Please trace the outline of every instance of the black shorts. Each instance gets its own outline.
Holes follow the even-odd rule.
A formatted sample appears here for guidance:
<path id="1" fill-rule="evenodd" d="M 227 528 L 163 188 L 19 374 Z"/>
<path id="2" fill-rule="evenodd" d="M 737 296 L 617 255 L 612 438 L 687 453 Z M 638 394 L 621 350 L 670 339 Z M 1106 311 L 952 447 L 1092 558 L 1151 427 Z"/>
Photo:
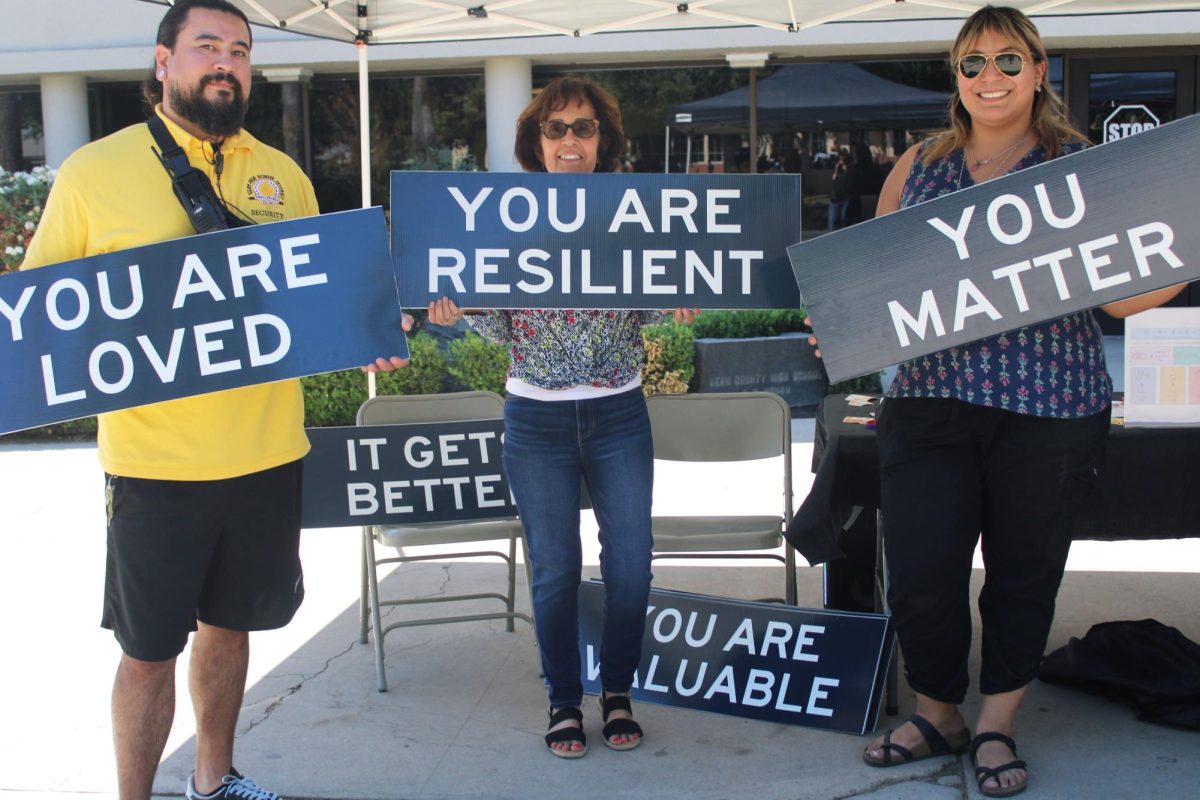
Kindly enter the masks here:
<path id="1" fill-rule="evenodd" d="M 102 626 L 112 630 L 126 655 L 144 661 L 164 661 L 178 656 L 199 622 L 233 630 L 248 631 L 281 628 L 292 619 L 304 596 L 299 550 L 302 462 L 295 462 L 236 478 L 208 481 L 167 481 L 105 475 L 108 506 L 107 567 Z"/>

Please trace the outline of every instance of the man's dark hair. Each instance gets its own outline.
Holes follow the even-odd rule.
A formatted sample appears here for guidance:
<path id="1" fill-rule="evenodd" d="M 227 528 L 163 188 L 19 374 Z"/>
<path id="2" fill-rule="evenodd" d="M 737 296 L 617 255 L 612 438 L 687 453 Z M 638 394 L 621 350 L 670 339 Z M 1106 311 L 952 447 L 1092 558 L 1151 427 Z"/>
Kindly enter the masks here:
<path id="1" fill-rule="evenodd" d="M 235 15 L 245 23 L 252 43 L 252 29 L 249 19 L 243 11 L 228 0 L 176 0 L 163 17 L 158 28 L 155 45 L 163 45 L 169 49 L 174 50 L 179 32 L 186 22 L 189 12 L 195 8 L 214 10 Z M 147 113 L 153 113 L 153 107 L 162 101 L 162 85 L 155 73 L 155 64 L 152 62 L 149 74 L 143 82 L 141 92 Z"/>

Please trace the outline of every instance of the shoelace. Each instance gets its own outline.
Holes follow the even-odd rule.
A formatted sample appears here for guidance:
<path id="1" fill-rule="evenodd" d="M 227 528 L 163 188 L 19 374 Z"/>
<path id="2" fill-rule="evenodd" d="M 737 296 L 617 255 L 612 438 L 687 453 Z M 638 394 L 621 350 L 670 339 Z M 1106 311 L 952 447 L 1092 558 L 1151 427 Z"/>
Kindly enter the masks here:
<path id="1" fill-rule="evenodd" d="M 279 800 L 279 796 L 275 793 L 258 787 L 252 779 L 243 777 L 239 778 L 227 775 L 226 779 L 225 797 L 245 798 L 245 800 Z"/>

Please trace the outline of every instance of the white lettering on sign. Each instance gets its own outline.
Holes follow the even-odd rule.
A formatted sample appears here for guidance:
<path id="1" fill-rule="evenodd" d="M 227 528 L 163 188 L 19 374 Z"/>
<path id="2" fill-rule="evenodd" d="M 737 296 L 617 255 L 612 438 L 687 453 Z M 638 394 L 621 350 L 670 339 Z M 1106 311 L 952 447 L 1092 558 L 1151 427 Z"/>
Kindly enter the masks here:
<path id="1" fill-rule="evenodd" d="M 536 225 L 541 213 L 541 205 L 533 191 L 524 187 L 512 187 L 501 194 L 497 210 L 500 220 L 507 230 L 514 232 L 526 232 Z M 564 233 L 570 233 L 579 230 L 586 221 L 586 195 L 584 187 L 577 187 L 575 194 L 575 204 L 573 218 L 566 222 L 560 206 L 558 188 L 547 189 L 546 201 L 547 217 L 555 230 Z M 482 187 L 473 199 L 468 199 L 459 187 L 449 186 L 447 190 L 464 214 L 464 230 L 468 232 L 477 231 L 476 217 L 495 187 Z"/>
<path id="2" fill-rule="evenodd" d="M 239 320 L 227 319 L 196 325 L 190 329 L 194 342 L 199 373 L 206 376 L 244 369 L 241 359 L 218 360 L 219 353 L 225 349 L 227 341 L 221 335 L 241 327 L 251 367 L 265 366 L 281 360 L 291 348 L 291 332 L 283 320 L 272 314 L 256 314 Z M 139 363 L 130 347 L 121 342 L 107 341 L 96 345 L 89 354 L 88 378 L 92 387 L 105 394 L 118 394 L 129 388 Z M 164 354 L 148 335 L 140 335 L 135 338 L 149 366 L 162 384 L 172 383 L 176 378 L 185 336 L 189 329 L 175 328 Z M 45 354 L 40 357 L 47 405 L 56 405 L 86 399 L 87 388 L 63 389 L 55 372 L 52 355 Z M 262 331 L 272 329 L 277 342 L 268 350 Z"/>
<path id="3" fill-rule="evenodd" d="M 1111 234 L 992 270 L 995 285 L 980 286 L 968 278 L 959 279 L 955 288 L 955 312 L 952 331 L 964 330 L 970 317 L 983 314 L 994 320 L 1001 320 L 1000 301 L 1011 301 L 1017 315 L 1030 310 L 1029 298 L 1052 290 L 1061 301 L 1071 298 L 1068 270 L 1075 269 L 1090 291 L 1098 292 L 1142 278 L 1151 278 L 1153 268 L 1164 264 L 1171 269 L 1183 268 L 1184 262 L 1172 249 L 1175 237 L 1173 229 L 1166 223 L 1155 221 L 1127 229 L 1123 236 Z M 900 347 L 910 347 L 913 335 L 921 341 L 943 336 L 946 332 L 937 296 L 932 288 L 921 292 L 915 315 L 902 301 L 889 300 L 887 306 Z M 1115 268 L 1118 263 L 1136 264 L 1137 278 L 1131 271 Z M 1022 323 L 1012 320 L 1014 329 Z"/>
<path id="4" fill-rule="evenodd" d="M 1006 245 L 1015 245 L 1024 242 L 1033 231 L 1034 222 L 1032 210 L 1024 199 L 1014 194 L 1003 194 L 990 201 L 986 214 L 987 228 L 995 240 Z M 1072 204 L 1070 213 L 1065 217 L 1058 214 L 1053 205 L 1045 183 L 1038 183 L 1033 187 L 1042 220 L 1052 227 L 1058 229 L 1067 229 L 1075 226 L 1083 220 L 1086 210 L 1086 205 L 1077 175 L 1071 172 L 1063 178 Z M 952 226 L 936 216 L 925 221 L 952 241 L 960 261 L 970 258 L 967 237 L 976 206 L 971 204 L 962 210 L 958 223 Z M 1001 215 L 1006 209 L 1010 210 L 1006 217 L 1015 218 L 1017 225 L 1008 229 L 1001 221 Z"/>
<path id="5" fill-rule="evenodd" d="M 983 315 L 996 322 L 1005 318 L 1001 308 L 1013 306 L 1017 315 L 1031 311 L 1030 298 L 1053 291 L 1060 301 L 1071 299 L 1070 269 L 1075 269 L 1094 293 L 1135 281 L 1134 274 L 1115 265 L 1133 262 L 1139 278 L 1151 277 L 1152 264 L 1164 263 L 1173 270 L 1185 265 L 1173 251 L 1174 231 L 1165 222 L 1155 221 L 1126 229 L 1123 236 L 1111 234 L 990 270 L 995 284 L 979 285 L 969 278 L 960 278 L 955 286 L 953 332 L 963 331 L 972 316 Z M 970 242 L 984 229 L 993 240 L 1008 247 L 1026 242 L 1041 222 L 1056 230 L 1068 230 L 1084 221 L 1087 205 L 1077 173 L 1069 173 L 1062 178 L 1069 204 L 1053 200 L 1045 182 L 1033 186 L 1037 212 L 1019 194 L 1001 194 L 989 202 L 983 226 L 972 226 L 976 205 L 965 206 L 956 225 L 935 217 L 925 221 L 950 241 L 960 261 L 971 258 Z M 886 302 L 899 346 L 910 347 L 914 336 L 922 341 L 947 335 L 940 303 L 948 300 L 931 289 L 922 289 L 914 313 L 910 304 L 893 299 Z M 1012 320 L 1012 328 L 1021 325 L 1020 320 Z"/>
<path id="6" fill-rule="evenodd" d="M 467 252 L 454 248 L 430 248 L 428 252 L 428 291 L 434 295 L 468 292 L 465 277 L 471 278 L 473 292 L 481 294 L 509 294 L 514 289 L 539 294 L 553 290 L 557 279 L 561 293 L 570 293 L 577 274 L 580 293 L 587 295 L 631 295 L 635 293 L 691 296 L 702 285 L 714 294 L 733 293 L 752 295 L 755 270 L 766 258 L 763 250 L 738 250 L 702 252 L 691 250 L 622 250 L 620 283 L 606 283 L 593 273 L 592 251 L 588 248 L 580 251 L 562 250 L 556 255 L 539 248 L 524 249 L 516 253 L 506 248 L 481 248 L 474 251 L 469 277 Z M 514 259 L 522 278 L 513 285 L 498 279 L 505 262 Z"/>
<path id="7" fill-rule="evenodd" d="M 269 275 L 274 262 L 271 249 L 262 244 L 250 243 L 228 247 L 225 252 L 230 285 L 234 298 L 246 297 L 247 279 L 254 279 L 263 292 L 272 293 L 278 291 L 278 285 Z M 298 252 L 299 248 L 315 246 L 321 242 L 318 234 L 281 239 L 273 244 L 279 248 L 279 261 L 282 266 L 284 284 L 289 290 L 328 283 L 327 275 L 322 272 L 305 275 L 298 274 L 297 268 L 311 263 L 311 253 Z M 226 301 L 226 295 L 209 269 L 198 254 L 190 253 L 185 256 L 177 286 L 172 308 L 178 309 L 183 307 L 189 296 L 206 293 L 214 302 Z"/>
<path id="8" fill-rule="evenodd" d="M 689 190 L 664 188 L 660 192 L 660 232 L 670 233 L 672 219 L 679 219 L 690 233 L 701 231 L 694 218 L 700 204 L 699 198 Z M 703 234 L 726 233 L 736 234 L 741 232 L 741 224 L 720 221 L 731 213 L 729 201 L 739 199 L 741 195 L 740 189 L 707 189 L 704 194 Z M 624 192 L 608 228 L 609 233 L 619 232 L 622 226 L 627 224 L 636 225 L 646 233 L 656 232 L 644 201 L 636 188 L 629 188 Z"/>

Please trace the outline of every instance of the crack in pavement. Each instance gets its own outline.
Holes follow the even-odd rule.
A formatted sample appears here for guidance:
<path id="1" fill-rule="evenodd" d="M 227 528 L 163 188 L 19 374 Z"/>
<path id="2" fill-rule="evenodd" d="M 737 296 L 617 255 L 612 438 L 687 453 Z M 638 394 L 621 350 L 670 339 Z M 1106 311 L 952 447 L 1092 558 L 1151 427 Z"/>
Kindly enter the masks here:
<path id="1" fill-rule="evenodd" d="M 958 789 L 959 797 L 963 800 L 969 799 L 963 758 L 954 758 L 946 764 L 938 771 L 928 775 L 888 778 L 879 781 L 864 791 L 857 791 L 850 794 L 833 796 L 828 800 L 851 800 L 858 798 L 869 797 L 883 789 L 907 783 L 920 783 L 936 785 L 951 790 Z M 947 777 L 957 777 L 960 784 L 956 787 L 950 784 L 940 782 Z"/>
<path id="2" fill-rule="evenodd" d="M 249 733 L 259 725 L 267 721 L 274 711 L 279 708 L 286 699 L 300 691 L 306 682 L 316 678 L 326 672 L 334 661 L 350 652 L 358 643 L 357 638 L 341 651 L 329 657 L 325 662 L 322 668 L 316 672 L 309 675 L 301 674 L 299 681 L 285 690 L 273 700 L 266 707 L 260 717 L 249 722 L 247 726 L 239 735 L 243 736 Z M 286 674 L 277 674 L 269 673 L 263 677 L 271 678 L 286 677 Z"/>

